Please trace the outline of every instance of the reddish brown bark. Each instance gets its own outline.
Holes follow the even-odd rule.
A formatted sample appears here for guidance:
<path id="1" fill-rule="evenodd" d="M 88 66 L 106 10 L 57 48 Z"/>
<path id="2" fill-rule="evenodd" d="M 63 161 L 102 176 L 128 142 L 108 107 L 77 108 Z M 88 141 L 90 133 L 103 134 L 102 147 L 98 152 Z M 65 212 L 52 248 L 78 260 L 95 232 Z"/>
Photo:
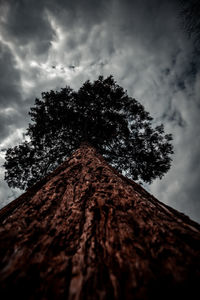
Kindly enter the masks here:
<path id="1" fill-rule="evenodd" d="M 200 276 L 200 226 L 184 215 L 160 202 L 134 182 L 125 178 L 108 165 L 100 155 L 91 146 L 83 145 L 65 162 L 55 171 L 13 202 L 0 211 L 0 285 L 1 295 L 8 299 L 12 297 L 24 299 L 167 299 L 176 297 L 176 299 L 199 299 L 197 294 Z"/>

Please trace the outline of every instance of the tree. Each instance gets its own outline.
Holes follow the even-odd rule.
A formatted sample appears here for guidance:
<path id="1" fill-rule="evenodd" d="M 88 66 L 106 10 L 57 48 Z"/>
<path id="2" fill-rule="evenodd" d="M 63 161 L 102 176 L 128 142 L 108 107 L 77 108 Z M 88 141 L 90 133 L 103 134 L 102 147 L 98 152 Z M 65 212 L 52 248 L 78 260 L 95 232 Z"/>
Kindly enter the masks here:
<path id="1" fill-rule="evenodd" d="M 0 210 L 0 281 L 1 299 L 16 299 L 31 300 L 36 299 L 67 300 L 95 300 L 141 300 L 198 299 L 200 272 L 200 225 L 194 222 L 184 215 L 159 201 L 147 192 L 139 185 L 123 176 L 113 169 L 93 147 L 83 144 L 58 168 L 12 202 Z"/>
<path id="2" fill-rule="evenodd" d="M 29 125 L 26 134 L 30 140 L 7 150 L 5 166 L 6 170 L 5 177 L 10 187 L 17 187 L 22 189 L 26 189 L 52 171 L 83 142 L 87 142 L 96 148 L 110 164 L 120 171 L 125 172 L 127 176 L 135 180 L 140 180 L 149 183 L 154 179 L 158 177 L 160 178 L 169 170 L 171 162 L 171 156 L 173 149 L 171 142 L 172 138 L 171 134 L 165 134 L 163 125 L 157 126 L 153 128 L 152 123 L 153 119 L 140 103 L 134 99 L 128 96 L 126 91 L 116 83 L 111 75 L 105 79 L 101 76 L 93 83 L 86 81 L 80 89 L 76 92 L 69 87 L 64 88 L 59 91 L 53 91 L 42 93 L 42 99 L 35 99 L 35 106 L 31 108 L 29 113 L 32 121 Z"/>

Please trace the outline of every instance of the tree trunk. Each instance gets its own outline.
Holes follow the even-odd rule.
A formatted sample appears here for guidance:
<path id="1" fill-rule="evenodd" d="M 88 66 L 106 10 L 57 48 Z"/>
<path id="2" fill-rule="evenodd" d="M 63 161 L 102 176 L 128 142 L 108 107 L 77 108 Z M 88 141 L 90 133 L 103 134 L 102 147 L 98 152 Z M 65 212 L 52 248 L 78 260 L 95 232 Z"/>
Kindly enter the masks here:
<path id="1" fill-rule="evenodd" d="M 108 165 L 95 149 L 87 145 L 82 145 L 72 156 L 51 174 L 42 180 L 17 199 L 5 207 L 0 212 L 0 289 L 4 299 L 68 299 L 72 300 L 115 299 L 175 299 L 199 299 L 195 294 L 199 290 L 200 279 L 200 226 L 181 213 L 161 203 L 137 184 L 121 175 Z"/>

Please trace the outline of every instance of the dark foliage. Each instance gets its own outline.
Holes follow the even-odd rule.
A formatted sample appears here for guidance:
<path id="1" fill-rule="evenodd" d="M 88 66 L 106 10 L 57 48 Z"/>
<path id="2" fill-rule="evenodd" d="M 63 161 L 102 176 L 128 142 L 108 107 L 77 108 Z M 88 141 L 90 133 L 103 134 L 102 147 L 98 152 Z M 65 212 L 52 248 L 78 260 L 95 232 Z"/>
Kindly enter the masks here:
<path id="1" fill-rule="evenodd" d="M 6 170 L 5 177 L 10 187 L 17 187 L 23 189 L 28 188 L 47 174 L 51 172 L 79 146 L 81 142 L 85 141 L 96 147 L 103 156 L 116 168 L 120 171 L 124 171 L 128 176 L 135 180 L 140 180 L 149 183 L 155 178 L 160 177 L 169 170 L 171 162 L 170 156 L 173 152 L 171 143 L 172 137 L 170 134 L 164 134 L 163 125 L 152 128 L 152 118 L 142 105 L 134 99 L 128 96 L 126 91 L 115 82 L 112 75 L 105 79 L 101 76 L 93 83 L 86 81 L 77 93 L 68 87 L 64 88 L 60 91 L 53 91 L 42 93 L 42 99 L 35 99 L 35 106 L 31 108 L 30 114 L 32 121 L 27 130 L 28 141 L 7 150 L 5 166 Z"/>

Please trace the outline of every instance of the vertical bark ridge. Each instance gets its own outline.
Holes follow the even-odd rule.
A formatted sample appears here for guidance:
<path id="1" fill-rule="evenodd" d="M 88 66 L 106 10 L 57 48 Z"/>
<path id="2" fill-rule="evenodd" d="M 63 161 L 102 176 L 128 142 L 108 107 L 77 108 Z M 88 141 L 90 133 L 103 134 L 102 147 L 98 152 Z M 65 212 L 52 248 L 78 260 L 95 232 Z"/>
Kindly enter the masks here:
<path id="1" fill-rule="evenodd" d="M 72 300 L 87 299 L 167 299 L 175 296 L 179 299 L 187 299 L 193 297 L 198 289 L 200 274 L 200 226 L 181 213 L 160 202 L 134 182 L 124 177 L 106 163 L 94 148 L 84 144 L 65 162 L 56 170 L 34 186 L 12 203 L 0 211 L 0 287 L 2 292 L 7 298 L 16 297 L 23 299 L 68 299 Z"/>

